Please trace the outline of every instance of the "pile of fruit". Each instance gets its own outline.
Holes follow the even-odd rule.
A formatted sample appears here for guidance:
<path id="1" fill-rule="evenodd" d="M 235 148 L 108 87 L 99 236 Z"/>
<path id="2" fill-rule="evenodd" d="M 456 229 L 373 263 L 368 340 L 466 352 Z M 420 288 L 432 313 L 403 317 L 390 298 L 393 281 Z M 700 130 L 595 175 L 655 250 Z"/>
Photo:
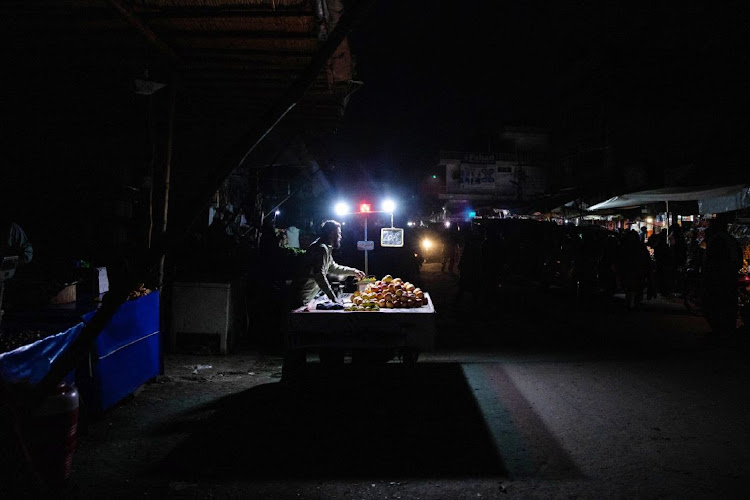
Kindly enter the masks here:
<path id="1" fill-rule="evenodd" d="M 16 349 L 22 346 L 28 345 L 49 336 L 48 333 L 36 330 L 23 330 L 21 331 L 9 331 L 0 333 L 0 353 L 8 352 Z"/>
<path id="2" fill-rule="evenodd" d="M 145 287 L 144 283 L 140 283 L 135 289 L 130 291 L 128 296 L 128 300 L 133 300 L 142 297 L 151 293 L 151 290 Z"/>
<path id="3" fill-rule="evenodd" d="M 427 301 L 422 290 L 411 283 L 400 278 L 394 278 L 390 275 L 386 275 L 381 279 L 367 284 L 364 290 L 352 293 L 351 300 L 352 304 L 344 309 L 351 311 L 376 311 L 382 308 L 392 309 L 397 308 L 413 308 L 427 305 Z"/>

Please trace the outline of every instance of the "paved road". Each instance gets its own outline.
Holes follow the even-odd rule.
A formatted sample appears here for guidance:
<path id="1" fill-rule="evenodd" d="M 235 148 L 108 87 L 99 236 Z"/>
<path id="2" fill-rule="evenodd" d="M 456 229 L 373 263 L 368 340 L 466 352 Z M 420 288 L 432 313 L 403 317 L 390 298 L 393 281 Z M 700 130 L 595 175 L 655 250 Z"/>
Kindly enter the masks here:
<path id="1" fill-rule="evenodd" d="M 424 265 L 419 284 L 433 296 L 438 314 L 437 351 L 423 354 L 413 373 L 394 363 L 366 373 L 355 372 L 350 365 L 334 380 L 313 369 L 308 383 L 292 388 L 279 384 L 280 357 L 273 353 L 246 352 L 225 357 L 210 355 L 171 355 L 166 357 L 166 377 L 144 387 L 135 397 L 85 427 L 74 462 L 75 472 L 68 496 L 77 498 L 132 497 L 211 498 L 396 498 L 413 499 L 542 498 L 741 498 L 750 493 L 750 369 L 747 344 L 741 337 L 720 343 L 711 342 L 704 319 L 688 314 L 680 304 L 662 299 L 646 302 L 640 311 L 626 311 L 621 297 L 580 301 L 561 290 L 541 291 L 523 282 L 506 284 L 488 304 L 474 303 L 468 295 L 456 301 L 456 277 L 439 272 L 439 264 Z"/>

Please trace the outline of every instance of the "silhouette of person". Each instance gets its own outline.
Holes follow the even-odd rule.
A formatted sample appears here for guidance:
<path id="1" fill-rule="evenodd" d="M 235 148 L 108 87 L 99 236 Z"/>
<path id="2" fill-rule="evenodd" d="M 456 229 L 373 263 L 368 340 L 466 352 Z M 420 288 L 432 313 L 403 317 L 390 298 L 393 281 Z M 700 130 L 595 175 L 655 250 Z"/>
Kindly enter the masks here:
<path id="1" fill-rule="evenodd" d="M 459 257 L 459 247 L 460 241 L 457 226 L 451 225 L 446 232 L 443 239 L 443 246 L 441 272 L 445 272 L 447 266 L 449 274 L 454 274 L 454 269 Z"/>
<path id="2" fill-rule="evenodd" d="M 645 244 L 648 238 L 648 230 L 646 226 L 645 225 L 640 227 L 640 241 Z"/>
<path id="3" fill-rule="evenodd" d="M 638 232 L 633 229 L 626 231 L 621 242 L 619 256 L 619 265 L 618 265 L 621 283 L 626 295 L 626 306 L 628 310 L 632 310 L 640 304 L 643 294 L 643 290 L 650 271 L 650 255 L 644 243 L 640 241 Z"/>
<path id="4" fill-rule="evenodd" d="M 725 337 L 734 332 L 736 324 L 738 305 L 738 272 L 742 265 L 742 250 L 737 240 L 728 233 L 729 215 L 722 213 L 712 220 L 706 230 L 706 248 L 703 267 L 704 291 L 703 301 L 704 313 L 714 335 L 718 338 Z"/>

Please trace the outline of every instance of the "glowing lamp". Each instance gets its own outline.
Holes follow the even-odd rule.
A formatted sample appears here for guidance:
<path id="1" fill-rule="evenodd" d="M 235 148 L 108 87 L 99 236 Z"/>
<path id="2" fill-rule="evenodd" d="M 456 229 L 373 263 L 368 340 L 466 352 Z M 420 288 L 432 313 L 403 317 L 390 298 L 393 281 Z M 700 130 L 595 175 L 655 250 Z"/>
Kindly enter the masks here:
<path id="1" fill-rule="evenodd" d="M 392 213 L 395 211 L 395 202 L 392 200 L 388 199 L 384 201 L 382 205 L 383 211 L 387 212 Z"/>
<path id="2" fill-rule="evenodd" d="M 363 213 L 370 213 L 371 211 L 371 204 L 367 203 L 364 203 L 360 204 L 360 212 Z"/>
<path id="3" fill-rule="evenodd" d="M 349 209 L 348 205 L 344 202 L 340 202 L 336 204 L 334 208 L 335 212 L 338 216 L 342 216 L 346 215 L 349 211 Z"/>

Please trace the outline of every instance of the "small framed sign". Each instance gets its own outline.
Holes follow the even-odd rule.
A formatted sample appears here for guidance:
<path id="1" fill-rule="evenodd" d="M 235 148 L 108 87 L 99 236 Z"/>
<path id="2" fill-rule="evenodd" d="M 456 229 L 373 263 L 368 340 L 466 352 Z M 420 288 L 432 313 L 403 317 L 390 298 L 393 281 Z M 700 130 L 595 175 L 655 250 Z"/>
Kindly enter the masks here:
<path id="1" fill-rule="evenodd" d="M 366 241 L 358 241 L 357 244 L 357 249 L 361 251 L 370 251 L 374 250 L 374 241 L 370 240 Z"/>
<path id="2" fill-rule="evenodd" d="M 381 247 L 403 247 L 404 243 L 404 232 L 403 228 L 381 228 L 381 237 L 380 241 Z"/>

